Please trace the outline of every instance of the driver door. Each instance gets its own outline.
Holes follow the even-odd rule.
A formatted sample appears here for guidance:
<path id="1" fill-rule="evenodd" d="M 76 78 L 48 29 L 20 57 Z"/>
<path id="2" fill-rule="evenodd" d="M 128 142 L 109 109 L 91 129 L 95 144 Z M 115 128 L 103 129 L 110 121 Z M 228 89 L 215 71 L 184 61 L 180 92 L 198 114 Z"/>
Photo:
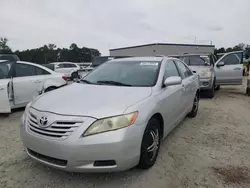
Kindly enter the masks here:
<path id="1" fill-rule="evenodd" d="M 240 85 L 242 84 L 243 76 L 243 52 L 233 52 L 223 55 L 215 64 L 215 68 L 214 66 L 216 77 L 216 85 Z"/>

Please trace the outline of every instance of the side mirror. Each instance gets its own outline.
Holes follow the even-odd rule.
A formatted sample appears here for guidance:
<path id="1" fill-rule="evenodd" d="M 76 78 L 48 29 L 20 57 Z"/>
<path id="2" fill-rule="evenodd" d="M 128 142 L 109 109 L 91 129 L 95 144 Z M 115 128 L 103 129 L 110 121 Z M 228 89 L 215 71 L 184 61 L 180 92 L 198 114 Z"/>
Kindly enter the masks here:
<path id="1" fill-rule="evenodd" d="M 164 82 L 164 86 L 168 86 L 179 85 L 183 82 L 182 81 L 181 77 L 177 76 L 173 76 L 166 78 L 166 80 Z"/>
<path id="2" fill-rule="evenodd" d="M 225 66 L 225 63 L 222 61 L 218 63 L 217 66 L 218 67 Z"/>

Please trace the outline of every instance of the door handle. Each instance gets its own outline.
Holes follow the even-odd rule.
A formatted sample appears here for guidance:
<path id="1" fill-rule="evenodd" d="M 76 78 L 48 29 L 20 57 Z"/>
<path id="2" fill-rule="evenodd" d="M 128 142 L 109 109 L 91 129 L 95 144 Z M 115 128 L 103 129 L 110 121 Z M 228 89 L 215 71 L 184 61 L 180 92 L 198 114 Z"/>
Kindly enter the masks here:
<path id="1" fill-rule="evenodd" d="M 234 70 L 241 70 L 241 68 L 234 68 Z"/>
<path id="2" fill-rule="evenodd" d="M 182 87 L 182 91 L 185 91 L 185 87 L 186 87 L 183 83 Z"/>
<path id="3" fill-rule="evenodd" d="M 33 82 L 35 83 L 41 83 L 41 81 L 40 80 L 36 80 L 36 81 Z"/>
<path id="4" fill-rule="evenodd" d="M 3 91 L 4 89 L 5 88 L 0 88 L 0 91 Z"/>

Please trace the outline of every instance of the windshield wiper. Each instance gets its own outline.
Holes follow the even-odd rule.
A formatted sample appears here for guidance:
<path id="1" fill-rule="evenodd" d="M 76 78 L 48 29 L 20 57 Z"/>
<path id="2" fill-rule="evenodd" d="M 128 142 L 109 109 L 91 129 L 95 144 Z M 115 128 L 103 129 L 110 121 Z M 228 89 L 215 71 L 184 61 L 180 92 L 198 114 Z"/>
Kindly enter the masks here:
<path id="1" fill-rule="evenodd" d="M 104 84 L 114 85 L 119 86 L 133 86 L 131 85 L 119 82 L 113 81 L 97 81 L 97 83 Z"/>
<path id="2" fill-rule="evenodd" d="M 89 84 L 93 84 L 93 83 L 87 80 L 83 80 L 85 79 L 79 81 Z"/>

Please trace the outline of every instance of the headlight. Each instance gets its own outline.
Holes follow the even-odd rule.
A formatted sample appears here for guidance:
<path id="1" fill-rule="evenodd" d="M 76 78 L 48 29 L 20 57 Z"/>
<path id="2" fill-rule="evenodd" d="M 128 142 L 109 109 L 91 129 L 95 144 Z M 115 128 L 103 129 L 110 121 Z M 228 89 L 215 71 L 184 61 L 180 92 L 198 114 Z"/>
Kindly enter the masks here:
<path id="1" fill-rule="evenodd" d="M 200 77 L 204 77 L 209 78 L 212 76 L 212 72 L 208 71 L 203 71 L 199 73 Z"/>
<path id="2" fill-rule="evenodd" d="M 138 112 L 134 112 L 132 113 L 119 116 L 112 117 L 101 119 L 96 121 L 87 129 L 83 135 L 83 136 L 87 136 L 104 132 L 120 129 L 131 125 L 135 122 L 136 118 L 137 118 Z"/>
<path id="3" fill-rule="evenodd" d="M 26 105 L 24 113 L 22 117 L 23 126 L 25 124 L 28 113 L 29 109 L 31 105 L 31 102 L 30 102 Z"/>

